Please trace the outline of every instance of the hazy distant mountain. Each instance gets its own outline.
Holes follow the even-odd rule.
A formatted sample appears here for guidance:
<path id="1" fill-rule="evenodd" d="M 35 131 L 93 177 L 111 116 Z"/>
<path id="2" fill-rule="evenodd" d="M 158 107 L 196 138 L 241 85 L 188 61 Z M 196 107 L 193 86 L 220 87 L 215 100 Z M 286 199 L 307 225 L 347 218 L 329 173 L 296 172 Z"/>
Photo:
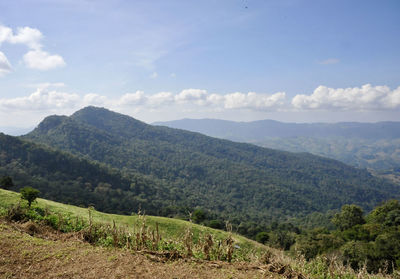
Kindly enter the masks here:
<path id="1" fill-rule="evenodd" d="M 354 122 L 342 123 L 312 123 L 308 124 L 286 123 L 270 120 L 266 120 L 250 122 L 238 122 L 210 119 L 184 119 L 175 121 L 159 122 L 154 124 L 198 132 L 211 136 L 243 142 L 248 142 L 266 147 L 294 152 L 307 152 L 339 160 L 357 167 L 366 167 L 378 170 L 389 169 L 396 169 L 400 167 L 400 122 L 358 123 Z"/>
<path id="2" fill-rule="evenodd" d="M 183 203 L 190 207 L 198 206 L 218 213 L 230 219 L 235 218 L 269 222 L 275 218 L 284 218 L 290 216 L 300 216 L 312 212 L 338 208 L 347 203 L 356 203 L 368 208 L 383 200 L 399 196 L 400 189 L 392 184 L 375 178 L 366 171 L 351 167 L 337 161 L 308 154 L 296 154 L 213 138 L 196 133 L 164 127 L 152 126 L 127 116 L 101 108 L 87 107 L 69 116 L 50 116 L 43 120 L 36 129 L 23 138 L 42 143 L 109 165 L 126 173 L 135 172 L 163 182 L 163 186 L 173 198 L 169 201 L 172 206 Z M 150 193 L 139 196 L 143 203 L 157 202 L 158 197 Z"/>
<path id="3" fill-rule="evenodd" d="M 269 138 L 313 137 L 320 138 L 346 137 L 378 140 L 379 139 L 395 139 L 400 138 L 400 122 L 388 122 L 366 123 L 349 122 L 335 123 L 287 123 L 270 120 L 262 120 L 250 122 L 237 122 L 224 120 L 210 119 L 184 119 L 180 120 L 152 123 L 155 125 L 159 125 L 188 130 L 216 137 L 234 140 L 241 140 L 247 142 L 260 142 Z"/>

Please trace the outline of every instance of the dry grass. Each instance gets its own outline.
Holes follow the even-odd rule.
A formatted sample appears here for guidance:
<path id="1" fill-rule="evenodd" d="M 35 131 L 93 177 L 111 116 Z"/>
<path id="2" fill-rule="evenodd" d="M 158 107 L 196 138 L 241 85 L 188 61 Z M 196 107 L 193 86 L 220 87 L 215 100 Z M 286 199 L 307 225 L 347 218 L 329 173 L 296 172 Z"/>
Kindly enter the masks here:
<path id="1" fill-rule="evenodd" d="M 179 259 L 172 261 L 157 253 L 133 252 L 126 249 L 95 247 L 87 243 L 79 241 L 70 235 L 66 237 L 48 228 L 39 227 L 34 223 L 28 223 L 20 225 L 0 221 L 0 278 L 286 278 L 277 273 L 269 271 L 261 266 L 243 262 L 239 262 L 232 264 L 220 261 L 205 261 L 189 259 Z"/>

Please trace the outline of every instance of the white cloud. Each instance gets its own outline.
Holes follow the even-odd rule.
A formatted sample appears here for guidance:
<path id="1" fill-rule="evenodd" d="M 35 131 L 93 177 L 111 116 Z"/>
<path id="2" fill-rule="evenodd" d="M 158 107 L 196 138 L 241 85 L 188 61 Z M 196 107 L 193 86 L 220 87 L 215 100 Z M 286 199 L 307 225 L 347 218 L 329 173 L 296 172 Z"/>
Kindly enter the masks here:
<path id="1" fill-rule="evenodd" d="M 150 96 L 147 98 L 147 102 L 150 106 L 155 107 L 159 107 L 173 103 L 174 99 L 174 97 L 172 93 L 168 92 L 161 92 Z"/>
<path id="2" fill-rule="evenodd" d="M 41 70 L 46 70 L 53 69 L 59 67 L 65 66 L 65 63 L 62 57 L 58 55 L 51 55 L 44 51 L 38 50 L 32 50 L 25 54 L 23 58 L 25 63 L 27 66 L 29 68 Z"/>
<path id="3" fill-rule="evenodd" d="M 13 44 L 22 44 L 27 46 L 30 50 L 24 55 L 23 59 L 25 63 L 28 68 L 43 70 L 48 70 L 56 68 L 65 66 L 65 62 L 63 58 L 59 55 L 55 54 L 50 54 L 42 49 L 43 47 L 41 41 L 43 38 L 43 34 L 37 29 L 29 27 L 21 27 L 17 28 L 17 32 L 14 36 L 13 30 L 11 28 L 1 25 L 0 26 L 0 45 L 5 42 Z"/>
<path id="4" fill-rule="evenodd" d="M 296 95 L 291 102 L 294 108 L 302 110 L 375 110 L 394 109 L 400 107 L 400 87 L 392 91 L 388 86 L 374 86 L 367 84 L 361 87 L 347 88 L 337 88 L 337 89 L 320 86 L 314 90 L 314 92 L 310 95 Z"/>
<path id="5" fill-rule="evenodd" d="M 107 97 L 103 96 L 93 93 L 89 93 L 84 96 L 82 102 L 82 106 L 94 105 L 95 106 L 105 106 L 110 102 Z"/>
<path id="6" fill-rule="evenodd" d="M 12 29 L 2 25 L 0 25 L 0 45 L 4 42 L 10 40 L 8 39 L 12 37 Z"/>
<path id="7" fill-rule="evenodd" d="M 118 104 L 122 106 L 139 105 L 145 103 L 146 98 L 143 91 L 137 91 L 134 93 L 128 93 L 123 95 L 117 102 Z"/>
<path id="8" fill-rule="evenodd" d="M 271 109 L 275 109 L 281 107 L 285 102 L 286 94 L 283 92 L 279 92 L 271 95 L 263 94 L 258 94 L 254 92 L 250 92 L 246 94 L 238 92 L 234 93 L 225 95 L 224 107 L 230 109 L 238 109 L 243 108 L 260 110 Z"/>
<path id="9" fill-rule="evenodd" d="M 12 71 L 11 65 L 8 60 L 4 53 L 0 51 L 0 77 Z"/>
<path id="10" fill-rule="evenodd" d="M 154 112 L 161 113 L 168 115 L 173 114 L 183 118 L 195 115 L 203 117 L 217 113 L 222 118 L 226 115 L 250 114 L 257 115 L 262 118 L 269 113 L 279 113 L 283 112 L 294 115 L 299 114 L 319 113 L 323 115 L 334 114 L 340 115 L 373 112 L 378 111 L 395 115 L 400 108 L 400 87 L 393 90 L 386 86 L 372 86 L 368 84 L 361 87 L 347 88 L 330 88 L 320 85 L 311 95 L 297 95 L 289 101 L 283 91 L 272 94 L 264 94 L 252 92 L 245 93 L 239 92 L 224 94 L 209 94 L 206 90 L 198 89 L 186 89 L 176 94 L 169 92 L 161 92 L 154 94 L 146 94 L 142 91 L 137 91 L 133 93 L 127 93 L 114 98 L 92 93 L 84 95 L 59 91 L 64 83 L 43 83 L 37 85 L 38 87 L 33 93 L 28 96 L 14 98 L 0 99 L 0 122 L 5 119 L 8 121 L 17 117 L 33 122 L 33 115 L 40 115 L 40 117 L 55 113 L 60 114 L 69 114 L 80 108 L 90 105 L 105 107 L 117 111 L 135 116 L 138 112 L 154 116 Z"/>
<path id="11" fill-rule="evenodd" d="M 16 35 L 10 34 L 7 41 L 13 44 L 24 44 L 28 46 L 29 48 L 37 50 L 41 49 L 42 45 L 41 46 L 40 42 L 43 37 L 42 33 L 37 29 L 28 27 L 20 27 L 17 29 L 17 33 Z"/>
<path id="12" fill-rule="evenodd" d="M 10 99 L 0 99 L 0 108 L 7 110 L 22 110 L 26 111 L 45 110 L 52 110 L 68 108 L 74 108 L 80 103 L 80 99 L 79 95 L 72 93 L 59 92 L 55 91 L 50 91 L 46 89 L 38 89 L 30 95 L 25 97 L 21 97 Z"/>
<path id="13" fill-rule="evenodd" d="M 175 96 L 175 100 L 179 103 L 185 103 L 192 102 L 196 104 L 203 105 L 204 105 L 208 94 L 206 90 L 196 89 L 184 89 L 186 90 L 182 90 L 179 94 Z"/>
<path id="14" fill-rule="evenodd" d="M 389 92 L 382 100 L 385 106 L 385 107 L 393 109 L 399 108 L 400 106 L 400 86 L 394 90 Z"/>

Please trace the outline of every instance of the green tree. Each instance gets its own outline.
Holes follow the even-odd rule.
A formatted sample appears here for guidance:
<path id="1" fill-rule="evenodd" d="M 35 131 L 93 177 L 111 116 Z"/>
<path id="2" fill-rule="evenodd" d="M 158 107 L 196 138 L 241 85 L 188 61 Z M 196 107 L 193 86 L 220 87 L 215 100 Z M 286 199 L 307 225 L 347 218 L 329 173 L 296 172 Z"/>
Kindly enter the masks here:
<path id="1" fill-rule="evenodd" d="M 25 187 L 20 190 L 21 196 L 22 199 L 27 200 L 29 208 L 30 208 L 33 201 L 35 201 L 35 199 L 39 197 L 40 191 L 31 187 L 27 186 L 29 187 Z"/>
<path id="2" fill-rule="evenodd" d="M 11 177 L 9 176 L 4 176 L 0 178 L 0 187 L 6 189 L 8 189 L 14 186 L 14 184 Z"/>
<path id="3" fill-rule="evenodd" d="M 206 219 L 206 215 L 204 211 L 201 209 L 197 209 L 193 211 L 192 216 L 192 220 L 193 222 L 198 224 L 202 222 Z"/>
<path id="4" fill-rule="evenodd" d="M 365 221 L 363 215 L 363 211 L 360 206 L 354 205 L 345 205 L 341 208 L 341 212 L 336 214 L 335 215 L 332 219 L 333 224 L 340 230 L 343 231 L 351 228 L 356 225 L 360 225 L 365 223 Z"/>
<path id="5" fill-rule="evenodd" d="M 380 206 L 376 207 L 368 216 L 368 221 L 370 222 L 377 223 L 381 224 L 385 226 L 395 226 L 400 225 L 400 202 L 397 200 L 389 200 Z"/>
<path id="6" fill-rule="evenodd" d="M 256 241 L 261 243 L 264 244 L 269 240 L 269 234 L 266 232 L 262 231 L 262 232 L 257 233 L 256 237 Z"/>

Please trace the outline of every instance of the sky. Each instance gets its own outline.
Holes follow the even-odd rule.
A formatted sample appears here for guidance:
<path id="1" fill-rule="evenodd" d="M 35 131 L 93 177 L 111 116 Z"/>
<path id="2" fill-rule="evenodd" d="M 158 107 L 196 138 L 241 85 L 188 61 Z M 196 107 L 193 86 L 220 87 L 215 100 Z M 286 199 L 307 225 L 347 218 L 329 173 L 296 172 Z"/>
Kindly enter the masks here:
<path id="1" fill-rule="evenodd" d="M 88 105 L 102 106 L 131 116 L 148 123 L 186 118 L 213 118 L 243 121 L 270 119 L 288 122 L 397 121 L 400 117 L 400 0 L 390 0 L 154 0 L 1 0 L 0 5 L 0 127 L 34 127 L 46 116 L 54 114 L 68 115 Z"/>

